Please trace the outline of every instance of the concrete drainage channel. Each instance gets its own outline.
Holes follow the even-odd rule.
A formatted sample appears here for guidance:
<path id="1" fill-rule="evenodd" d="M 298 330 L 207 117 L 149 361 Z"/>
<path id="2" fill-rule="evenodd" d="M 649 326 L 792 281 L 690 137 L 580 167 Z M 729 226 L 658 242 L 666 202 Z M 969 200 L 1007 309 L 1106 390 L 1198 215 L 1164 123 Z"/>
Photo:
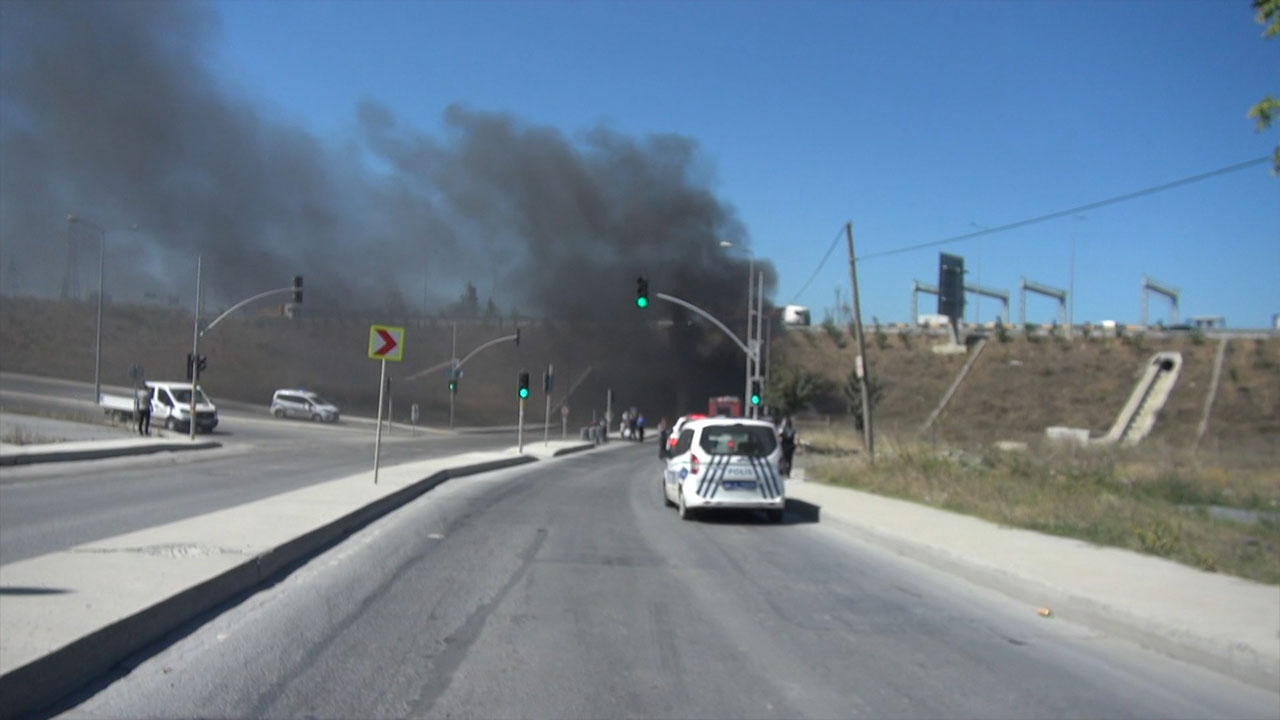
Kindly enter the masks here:
<path id="1" fill-rule="evenodd" d="M 284 575 L 373 522 L 417 498 L 450 479 L 536 462 L 539 458 L 532 455 L 517 455 L 441 469 L 395 490 L 289 540 L 248 557 L 215 574 L 125 616 L 113 620 L 0 676 L 0 697 L 4 698 L 0 719 L 15 718 L 42 711 L 107 673 L 130 657 L 164 639 L 167 634 L 221 606 L 249 594 L 263 584 Z M 150 548 L 149 556 L 186 557 L 200 544 L 166 543 L 157 545 L 141 544 L 114 551 L 75 548 L 76 554 L 101 552 L 99 556 L 136 554 Z M 546 457 L 557 457 L 594 448 L 589 444 L 547 450 Z M 217 554 L 232 560 L 243 552 L 222 546 Z"/>

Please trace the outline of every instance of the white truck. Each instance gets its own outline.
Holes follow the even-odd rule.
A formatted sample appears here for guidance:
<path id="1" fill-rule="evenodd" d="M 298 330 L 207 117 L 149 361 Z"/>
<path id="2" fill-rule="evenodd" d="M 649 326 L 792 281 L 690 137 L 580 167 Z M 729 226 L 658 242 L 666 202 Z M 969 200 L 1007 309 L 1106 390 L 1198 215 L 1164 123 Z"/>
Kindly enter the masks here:
<path id="1" fill-rule="evenodd" d="M 145 384 L 153 390 L 151 423 L 171 430 L 190 432 L 190 408 L 192 385 L 186 382 L 149 381 Z M 100 395 L 99 404 L 107 415 L 119 421 L 133 421 L 135 417 L 135 397 L 131 395 L 104 394 Z M 202 390 L 196 390 L 196 425 L 199 432 L 210 432 L 219 424 L 216 406 Z"/>

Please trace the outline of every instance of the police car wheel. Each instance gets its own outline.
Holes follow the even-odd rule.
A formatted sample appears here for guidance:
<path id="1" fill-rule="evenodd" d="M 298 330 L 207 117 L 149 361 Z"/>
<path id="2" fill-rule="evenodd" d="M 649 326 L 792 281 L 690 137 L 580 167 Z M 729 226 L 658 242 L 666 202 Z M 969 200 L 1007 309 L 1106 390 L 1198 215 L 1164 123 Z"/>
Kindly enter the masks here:
<path id="1" fill-rule="evenodd" d="M 174 431 L 176 430 L 177 424 L 173 417 L 168 417 L 165 422 L 165 427 L 167 430 Z"/>
<path id="2" fill-rule="evenodd" d="M 682 490 L 678 494 L 678 509 L 679 515 L 682 520 L 694 520 L 694 511 L 686 505 Z"/>
<path id="3" fill-rule="evenodd" d="M 322 417 L 318 414 L 312 414 L 311 417 L 311 421 L 316 422 L 320 421 Z"/>
<path id="4" fill-rule="evenodd" d="M 676 503 L 672 502 L 669 498 L 666 492 L 665 480 L 660 480 L 660 491 L 662 495 L 664 506 L 668 508 L 676 507 Z"/>
<path id="5" fill-rule="evenodd" d="M 277 418 L 283 418 L 285 414 L 283 408 L 272 408 L 272 414 Z"/>

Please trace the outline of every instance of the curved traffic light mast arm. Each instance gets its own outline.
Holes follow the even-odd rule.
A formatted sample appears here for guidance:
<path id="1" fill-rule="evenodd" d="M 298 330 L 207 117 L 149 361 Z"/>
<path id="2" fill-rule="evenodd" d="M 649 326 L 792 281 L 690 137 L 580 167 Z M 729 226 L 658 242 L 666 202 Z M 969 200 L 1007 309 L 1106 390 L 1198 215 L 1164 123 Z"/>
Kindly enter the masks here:
<path id="1" fill-rule="evenodd" d="M 412 381 L 426 374 L 434 372 L 441 369 L 446 368 L 452 365 L 453 361 L 452 359 L 440 362 L 403 378 L 402 382 Z"/>
<path id="2" fill-rule="evenodd" d="M 518 331 L 517 333 L 493 339 L 477 347 L 457 362 L 455 369 L 459 369 L 471 358 L 483 350 L 499 343 L 507 341 L 514 341 L 518 343 L 520 337 Z"/>
<path id="3" fill-rule="evenodd" d="M 248 298 L 236 304 L 224 312 L 207 325 L 200 333 L 201 336 L 208 332 L 223 319 L 238 309 L 248 304 L 263 298 L 276 294 L 291 293 L 295 291 L 295 287 L 287 287 L 266 291 Z"/>
<path id="4" fill-rule="evenodd" d="M 732 331 L 716 318 L 702 309 L 686 301 L 676 297 L 659 292 L 654 295 L 657 298 L 671 302 L 691 310 L 710 321 L 714 324 L 732 339 L 739 348 L 750 358 L 755 359 L 755 354 Z"/>
<path id="5" fill-rule="evenodd" d="M 473 350 L 455 365 L 452 359 L 443 361 L 412 374 L 404 378 L 403 381 L 412 381 L 426 374 L 445 368 L 452 366 L 457 370 L 469 359 L 481 351 L 496 344 L 507 341 L 518 341 L 519 333 L 518 333 L 494 339 L 483 344 Z"/>

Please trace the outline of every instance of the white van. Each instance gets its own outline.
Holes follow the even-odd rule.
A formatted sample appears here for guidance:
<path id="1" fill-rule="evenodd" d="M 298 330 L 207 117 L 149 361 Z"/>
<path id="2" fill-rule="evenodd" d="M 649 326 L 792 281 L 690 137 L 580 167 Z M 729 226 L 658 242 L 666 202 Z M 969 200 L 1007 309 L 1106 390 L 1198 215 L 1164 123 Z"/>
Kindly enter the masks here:
<path id="1" fill-rule="evenodd" d="M 725 509 L 764 509 L 770 522 L 781 522 L 785 505 L 785 486 L 778 467 L 782 454 L 774 426 L 766 421 L 737 418 L 708 418 L 687 422 L 680 430 L 663 474 L 662 491 L 665 505 L 678 507 L 681 518 L 687 520 L 703 512 Z"/>
<path id="2" fill-rule="evenodd" d="M 145 384 L 153 390 L 151 421 L 153 425 L 162 425 L 167 429 L 189 433 L 192 384 L 184 382 L 157 382 L 149 381 Z M 199 432 L 212 432 L 218 423 L 217 409 L 212 401 L 201 389 L 196 389 L 196 427 Z"/>

